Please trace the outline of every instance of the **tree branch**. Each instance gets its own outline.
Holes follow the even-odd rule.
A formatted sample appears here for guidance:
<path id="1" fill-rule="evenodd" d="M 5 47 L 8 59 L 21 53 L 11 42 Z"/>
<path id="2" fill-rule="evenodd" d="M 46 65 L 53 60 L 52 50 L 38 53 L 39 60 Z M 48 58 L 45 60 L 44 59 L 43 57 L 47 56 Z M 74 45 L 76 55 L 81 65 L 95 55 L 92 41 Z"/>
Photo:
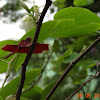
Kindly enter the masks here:
<path id="1" fill-rule="evenodd" d="M 41 15 L 37 24 L 37 25 L 34 37 L 32 44 L 28 53 L 25 59 L 23 65 L 22 63 L 22 67 L 21 78 L 20 83 L 16 93 L 16 100 L 20 100 L 20 98 L 22 90 L 24 83 L 25 79 L 26 67 L 33 52 L 35 48 L 39 34 L 42 23 L 42 22 L 47 11 L 52 2 L 51 0 L 46 0 L 46 3 Z"/>
<path id="2" fill-rule="evenodd" d="M 47 60 L 42 70 L 40 75 L 36 81 L 35 80 L 34 84 L 24 91 L 21 92 L 24 93 L 33 88 L 42 77 L 42 75 L 50 59 L 52 55 L 52 51 L 50 55 L 49 54 Z"/>
<path id="3" fill-rule="evenodd" d="M 98 72 L 93 76 L 91 77 L 83 83 L 80 87 L 81 88 L 79 88 L 74 92 L 67 98 L 64 100 L 69 100 L 79 91 L 89 82 L 93 79 L 99 76 L 100 74 L 100 72 Z"/>
<path id="4" fill-rule="evenodd" d="M 61 76 L 54 86 L 49 93 L 45 99 L 45 100 L 49 100 L 52 95 L 55 91 L 56 89 L 62 81 L 71 70 L 77 62 L 81 60 L 93 47 L 99 43 L 100 39 L 100 37 L 98 37 L 85 51 L 77 58 L 71 63 L 69 65 L 66 69 L 62 76 Z"/>

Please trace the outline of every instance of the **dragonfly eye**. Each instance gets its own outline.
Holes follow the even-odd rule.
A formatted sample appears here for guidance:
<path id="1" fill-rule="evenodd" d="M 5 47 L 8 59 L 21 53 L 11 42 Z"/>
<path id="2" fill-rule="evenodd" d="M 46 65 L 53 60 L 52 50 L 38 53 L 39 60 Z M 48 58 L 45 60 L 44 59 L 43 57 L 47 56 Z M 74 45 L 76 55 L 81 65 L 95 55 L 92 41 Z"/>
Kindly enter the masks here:
<path id="1" fill-rule="evenodd" d="M 31 41 L 31 37 L 28 36 L 26 39 L 27 41 Z"/>

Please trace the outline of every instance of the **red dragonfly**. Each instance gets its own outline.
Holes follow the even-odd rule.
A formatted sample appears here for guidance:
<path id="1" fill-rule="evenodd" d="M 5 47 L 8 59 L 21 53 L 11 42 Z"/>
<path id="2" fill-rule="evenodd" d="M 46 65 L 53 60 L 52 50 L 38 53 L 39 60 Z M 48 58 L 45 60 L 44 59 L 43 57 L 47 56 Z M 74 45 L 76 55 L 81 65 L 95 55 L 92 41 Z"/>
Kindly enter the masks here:
<path id="1" fill-rule="evenodd" d="M 27 37 L 26 39 L 21 41 L 18 45 L 7 45 L 3 47 L 2 46 L 2 50 L 12 52 L 10 54 L 5 57 L 6 60 L 8 57 L 9 57 L 13 54 L 17 52 L 20 53 L 28 53 L 29 50 L 31 45 L 32 45 L 31 38 L 31 37 Z M 48 48 L 49 44 L 43 44 L 37 43 L 34 51 L 32 52 L 36 54 L 41 53 L 45 50 L 49 50 L 49 46 Z"/>

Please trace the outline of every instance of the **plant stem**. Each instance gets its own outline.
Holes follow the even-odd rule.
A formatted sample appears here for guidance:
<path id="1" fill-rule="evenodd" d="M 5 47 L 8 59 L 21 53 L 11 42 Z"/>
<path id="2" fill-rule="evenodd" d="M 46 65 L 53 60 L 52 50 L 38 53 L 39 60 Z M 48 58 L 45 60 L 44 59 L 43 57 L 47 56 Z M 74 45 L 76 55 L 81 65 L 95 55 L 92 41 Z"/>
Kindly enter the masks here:
<path id="1" fill-rule="evenodd" d="M 98 72 L 93 76 L 91 77 L 87 80 L 74 92 L 67 98 L 64 100 L 69 100 L 79 91 L 89 82 L 93 79 L 99 76 L 100 74 L 100 72 Z"/>
<path id="2" fill-rule="evenodd" d="M 46 3 L 44 8 L 42 12 L 36 27 L 35 35 L 34 36 L 32 44 L 28 53 L 25 59 L 23 64 L 22 65 L 21 78 L 19 86 L 16 93 L 16 100 L 20 100 L 20 98 L 22 90 L 24 83 L 25 79 L 26 67 L 33 52 L 35 48 L 39 34 L 42 23 L 42 22 L 47 11 L 52 2 L 51 0 L 46 0 Z"/>
<path id="3" fill-rule="evenodd" d="M 24 93 L 33 88 L 38 82 L 42 77 L 42 75 L 50 59 L 52 55 L 52 51 L 50 55 L 49 54 L 47 60 L 42 70 L 40 75 L 36 81 L 35 80 L 34 84 L 24 91 L 21 92 Z"/>
<path id="4" fill-rule="evenodd" d="M 45 99 L 45 100 L 49 100 L 52 95 L 55 91 L 56 89 L 60 84 L 66 76 L 71 70 L 77 62 L 79 62 L 91 49 L 99 43 L 100 39 L 100 37 L 98 37 L 85 51 L 78 57 L 72 62 L 68 65 L 70 66 L 68 66 L 63 74 L 56 83 L 49 93 Z"/>

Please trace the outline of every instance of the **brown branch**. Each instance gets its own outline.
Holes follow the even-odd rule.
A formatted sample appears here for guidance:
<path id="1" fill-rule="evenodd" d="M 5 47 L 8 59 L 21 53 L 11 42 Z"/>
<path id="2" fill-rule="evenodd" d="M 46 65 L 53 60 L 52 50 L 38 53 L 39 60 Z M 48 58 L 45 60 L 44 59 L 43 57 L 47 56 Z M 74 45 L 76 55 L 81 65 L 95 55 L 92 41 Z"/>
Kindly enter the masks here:
<path id="1" fill-rule="evenodd" d="M 50 55 L 48 55 L 46 63 L 43 68 L 40 75 L 36 81 L 35 80 L 34 84 L 27 89 L 21 92 L 24 93 L 33 88 L 38 82 L 42 77 L 42 75 L 50 59 L 52 55 L 52 51 Z"/>
<path id="2" fill-rule="evenodd" d="M 81 88 L 79 88 L 74 92 L 67 98 L 64 100 L 69 100 L 79 91 L 89 82 L 93 79 L 99 76 L 100 74 L 100 72 L 98 72 L 93 76 L 91 77 L 83 83 L 80 87 Z"/>
<path id="3" fill-rule="evenodd" d="M 45 99 L 45 100 L 49 100 L 52 95 L 55 91 L 58 86 L 59 86 L 62 81 L 71 70 L 77 62 L 81 60 L 93 47 L 99 43 L 100 39 L 100 37 L 98 37 L 85 51 L 77 58 L 71 63 L 69 65 L 66 69 L 62 76 L 61 76 L 54 86 L 49 93 Z"/>
<path id="4" fill-rule="evenodd" d="M 46 0 L 46 3 L 44 8 L 42 12 L 38 22 L 37 21 L 37 25 L 34 37 L 32 44 L 28 53 L 25 59 L 23 65 L 22 63 L 22 67 L 21 78 L 20 83 L 16 93 L 16 100 L 20 100 L 20 98 L 22 90 L 24 83 L 25 79 L 26 67 L 33 52 L 35 48 L 39 34 L 42 23 L 42 22 L 47 11 L 52 2 L 51 0 Z"/>

